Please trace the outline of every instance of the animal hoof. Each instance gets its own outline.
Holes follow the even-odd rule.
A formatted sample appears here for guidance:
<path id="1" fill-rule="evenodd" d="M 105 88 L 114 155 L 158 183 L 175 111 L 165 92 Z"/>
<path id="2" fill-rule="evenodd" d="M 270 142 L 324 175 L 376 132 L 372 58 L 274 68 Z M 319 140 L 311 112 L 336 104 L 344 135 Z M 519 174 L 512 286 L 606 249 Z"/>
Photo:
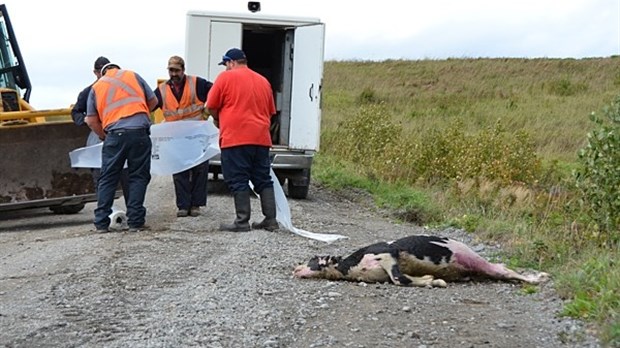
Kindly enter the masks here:
<path id="1" fill-rule="evenodd" d="M 293 276 L 298 278 L 302 278 L 309 277 L 312 272 L 311 271 L 307 266 L 301 265 L 295 268 L 293 272 Z"/>
<path id="2" fill-rule="evenodd" d="M 550 277 L 550 274 L 544 272 L 540 272 L 536 274 L 529 277 L 531 281 L 529 282 L 532 284 L 540 284 L 549 281 Z"/>
<path id="3" fill-rule="evenodd" d="M 447 287 L 447 283 L 442 279 L 434 279 L 433 281 L 432 279 L 431 285 L 434 287 L 440 287 L 445 288 Z"/>

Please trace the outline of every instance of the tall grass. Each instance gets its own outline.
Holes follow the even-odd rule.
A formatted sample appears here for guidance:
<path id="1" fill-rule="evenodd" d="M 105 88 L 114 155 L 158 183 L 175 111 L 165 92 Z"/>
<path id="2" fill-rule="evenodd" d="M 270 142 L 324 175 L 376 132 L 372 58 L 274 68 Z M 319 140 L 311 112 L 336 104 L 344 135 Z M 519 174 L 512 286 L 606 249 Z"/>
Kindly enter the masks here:
<path id="1" fill-rule="evenodd" d="M 588 115 L 611 101 L 620 89 L 620 59 L 599 58 L 579 60 L 528 59 L 464 59 L 372 62 L 326 62 L 324 77 L 323 129 L 333 129 L 338 123 L 354 114 L 357 107 L 367 99 L 359 96 L 371 95 L 373 100 L 384 102 L 395 121 L 403 123 L 405 133 L 415 137 L 434 129 L 442 129 L 451 124 L 457 119 L 463 119 L 465 131 L 475 131 L 500 119 L 509 130 L 524 130 L 532 136 L 541 157 L 548 160 L 575 161 L 577 149 L 584 145 L 585 131 L 590 127 Z"/>
<path id="2" fill-rule="evenodd" d="M 373 194 L 378 205 L 392 209 L 402 219 L 422 224 L 459 226 L 483 239 L 493 239 L 503 243 L 507 261 L 514 266 L 541 268 L 554 274 L 559 292 L 570 301 L 563 314 L 588 319 L 599 326 L 602 339 L 611 345 L 620 344 L 619 314 L 620 304 L 616 295 L 620 275 L 617 271 L 618 252 L 604 243 L 597 227 L 583 207 L 571 173 L 580 166 L 577 153 L 587 142 L 586 135 L 593 125 L 588 116 L 594 111 L 600 110 L 617 96 L 620 88 L 620 58 L 599 58 L 595 59 L 467 59 L 367 62 L 326 62 L 323 92 L 322 148 L 314 172 L 316 180 L 333 187 L 358 187 Z"/>

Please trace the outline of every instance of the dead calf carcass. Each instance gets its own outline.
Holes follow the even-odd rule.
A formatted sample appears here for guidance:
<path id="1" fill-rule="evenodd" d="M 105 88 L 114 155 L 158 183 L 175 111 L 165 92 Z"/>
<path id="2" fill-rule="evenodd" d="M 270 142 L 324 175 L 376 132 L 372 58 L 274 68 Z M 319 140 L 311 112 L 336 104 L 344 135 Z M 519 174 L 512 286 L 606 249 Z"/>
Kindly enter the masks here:
<path id="1" fill-rule="evenodd" d="M 296 267 L 293 273 L 297 278 L 320 278 L 332 280 L 343 280 L 373 283 L 389 281 L 396 285 L 409 286 L 427 286 L 446 287 L 446 281 L 462 281 L 474 278 L 510 281 L 520 281 L 532 284 L 538 284 L 548 279 L 549 275 L 543 272 L 539 272 L 533 275 L 522 275 L 500 264 L 489 262 L 461 242 L 444 237 L 425 235 L 415 235 L 402 238 L 393 242 L 383 242 L 374 244 L 361 248 L 345 258 L 337 256 L 314 256 L 307 264 Z"/>

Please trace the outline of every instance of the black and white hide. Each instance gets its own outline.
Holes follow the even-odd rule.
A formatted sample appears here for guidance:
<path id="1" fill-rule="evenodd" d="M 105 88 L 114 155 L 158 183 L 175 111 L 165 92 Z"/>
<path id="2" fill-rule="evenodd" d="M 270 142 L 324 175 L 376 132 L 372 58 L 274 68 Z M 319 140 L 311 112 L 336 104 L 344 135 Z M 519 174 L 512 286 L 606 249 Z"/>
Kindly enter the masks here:
<path id="1" fill-rule="evenodd" d="M 425 235 L 413 235 L 391 242 L 383 242 L 374 244 L 361 248 L 345 258 L 337 256 L 314 256 L 307 264 L 296 267 L 293 273 L 296 278 L 319 278 L 333 280 L 345 280 L 371 283 L 378 282 L 392 282 L 393 284 L 405 286 L 446 287 L 446 281 L 463 281 L 471 279 L 484 279 L 510 281 L 519 281 L 532 284 L 536 284 L 546 281 L 550 275 L 541 271 L 532 275 L 522 275 L 506 267 L 502 264 L 492 263 L 483 258 L 466 245 L 458 241 L 444 237 Z"/>

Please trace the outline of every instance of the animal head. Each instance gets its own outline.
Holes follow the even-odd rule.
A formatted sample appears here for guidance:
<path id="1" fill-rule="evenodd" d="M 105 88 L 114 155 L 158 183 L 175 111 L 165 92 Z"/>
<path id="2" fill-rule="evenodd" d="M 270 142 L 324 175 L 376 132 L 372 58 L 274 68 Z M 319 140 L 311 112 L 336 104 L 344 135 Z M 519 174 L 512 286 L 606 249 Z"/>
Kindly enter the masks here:
<path id="1" fill-rule="evenodd" d="M 293 276 L 300 278 L 311 278 L 340 279 L 343 277 L 342 273 L 336 269 L 343 257 L 335 256 L 314 256 L 304 265 L 297 266 L 293 272 Z"/>

